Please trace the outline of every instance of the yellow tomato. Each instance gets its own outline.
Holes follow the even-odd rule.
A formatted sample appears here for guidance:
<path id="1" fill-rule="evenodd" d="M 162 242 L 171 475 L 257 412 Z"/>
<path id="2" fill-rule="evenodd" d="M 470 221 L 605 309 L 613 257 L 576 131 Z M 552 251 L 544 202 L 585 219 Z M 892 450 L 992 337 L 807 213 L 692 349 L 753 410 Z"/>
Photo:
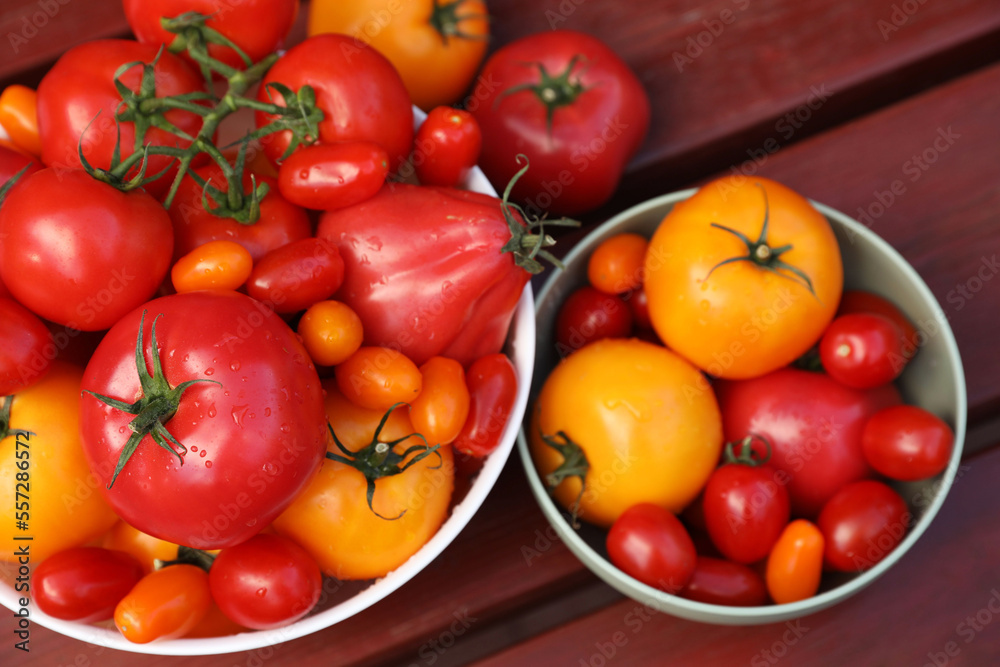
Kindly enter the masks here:
<path id="1" fill-rule="evenodd" d="M 547 443 L 563 446 L 572 441 L 584 452 L 588 467 L 582 480 L 574 476 L 565 477 L 553 490 L 557 502 L 571 510 L 579 497 L 579 516 L 591 523 L 608 528 L 620 514 L 635 504 L 649 502 L 678 513 L 698 495 L 717 463 L 723 442 L 721 417 L 714 393 L 702 374 L 682 358 L 663 347 L 635 339 L 605 339 L 586 346 L 562 360 L 546 380 L 533 410 L 529 440 L 534 463 L 544 480 L 570 457 Z"/>
<path id="2" fill-rule="evenodd" d="M 693 197 L 677 204 L 658 227 L 647 250 L 645 287 L 653 327 L 666 345 L 712 375 L 734 379 L 752 378 L 786 365 L 807 351 L 818 339 L 836 312 L 843 284 L 843 270 L 839 246 L 828 221 L 807 200 L 784 185 L 762 178 L 728 177 L 703 186 Z"/>
<path id="3" fill-rule="evenodd" d="M 101 495 L 98 478 L 89 469 L 80 440 L 78 407 L 83 369 L 59 360 L 53 360 L 46 376 L 36 384 L 6 400 L 10 406 L 10 433 L 0 441 L 0 523 L 7 528 L 0 533 L 0 559 L 16 563 L 18 548 L 28 546 L 31 562 L 38 562 L 57 552 L 83 544 L 102 535 L 118 520 Z M 30 542 L 15 538 L 32 537 Z M 30 432 L 18 435 L 14 431 Z"/>
<path id="4" fill-rule="evenodd" d="M 276 531 L 292 539 L 308 551 L 326 574 L 341 580 L 360 580 L 381 577 L 400 566 L 415 553 L 435 534 L 447 515 L 454 483 L 454 463 L 451 447 L 439 448 L 440 456 L 430 454 L 401 473 L 376 480 L 371 510 L 366 500 L 367 483 L 363 474 L 347 464 L 327 459 L 309 485 L 273 524 Z M 350 451 L 357 452 L 371 443 L 384 412 L 358 407 L 345 398 L 331 379 L 323 382 L 326 393 L 325 405 L 327 417 L 339 441 Z M 414 433 L 405 405 L 393 411 L 379 435 L 379 442 L 390 442 Z M 416 438 L 407 438 L 395 446 L 396 453 L 423 442 Z M 333 454 L 344 455 L 331 438 L 327 450 Z"/>
<path id="5" fill-rule="evenodd" d="M 142 532 L 123 521 L 118 521 L 104 537 L 101 544 L 104 548 L 121 551 L 132 555 L 141 565 L 146 575 L 153 571 L 156 560 L 167 561 L 177 558 L 179 545 L 152 536 Z"/>
<path id="6" fill-rule="evenodd" d="M 353 37 L 358 48 L 374 47 L 392 63 L 399 72 L 414 104 L 427 111 L 437 106 L 453 104 L 458 101 L 468 88 L 485 55 L 488 44 L 489 22 L 485 3 L 481 0 L 362 0 L 351 2 L 340 0 L 314 0 L 309 4 L 308 34 L 341 33 Z"/>

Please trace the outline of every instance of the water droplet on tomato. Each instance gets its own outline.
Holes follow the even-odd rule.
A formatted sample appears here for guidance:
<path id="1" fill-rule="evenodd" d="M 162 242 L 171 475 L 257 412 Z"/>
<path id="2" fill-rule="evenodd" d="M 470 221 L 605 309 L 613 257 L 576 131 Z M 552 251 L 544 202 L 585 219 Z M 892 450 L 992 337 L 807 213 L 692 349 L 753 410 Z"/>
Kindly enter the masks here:
<path id="1" fill-rule="evenodd" d="M 182 361 L 186 362 L 189 361 L 190 357 L 190 354 L 186 354 L 183 358 Z"/>
<path id="2" fill-rule="evenodd" d="M 212 461 L 208 460 L 206 460 L 205 463 L 205 467 L 207 468 L 211 468 L 212 466 Z"/>
<path id="3" fill-rule="evenodd" d="M 264 416 L 267 417 L 271 415 L 271 409 L 267 407 L 264 410 Z"/>
<path id="4" fill-rule="evenodd" d="M 239 370 L 241 366 L 240 362 L 237 360 L 233 360 L 230 364 L 230 366 L 231 370 L 235 372 Z"/>
<path id="5" fill-rule="evenodd" d="M 242 428 L 244 419 L 250 406 L 246 405 L 237 405 L 232 408 L 231 413 L 234 423 Z"/>
<path id="6" fill-rule="evenodd" d="M 708 283 L 703 281 L 700 285 L 700 289 L 703 291 L 707 291 L 709 286 Z"/>
<path id="7" fill-rule="evenodd" d="M 310 175 L 310 171 L 308 168 L 304 168 L 299 171 L 299 178 L 303 180 L 308 180 Z"/>
<path id="8" fill-rule="evenodd" d="M 262 597 L 266 596 L 267 591 L 266 587 L 262 587 L 262 588 L 257 589 L 256 594 L 258 597 Z"/>
<path id="9" fill-rule="evenodd" d="M 198 448 L 196 446 L 192 446 L 189 448 L 191 452 L 198 452 Z"/>
<path id="10" fill-rule="evenodd" d="M 208 453 L 204 450 L 203 449 L 200 453 L 200 457 L 204 458 L 207 454 Z"/>
<path id="11" fill-rule="evenodd" d="M 204 372 L 205 376 L 210 376 L 214 374 L 214 368 L 208 367 Z"/>
<path id="12" fill-rule="evenodd" d="M 208 408 L 207 415 L 209 418 L 213 418 L 216 416 L 217 412 L 214 404 L 213 404 Z"/>
<path id="13" fill-rule="evenodd" d="M 279 427 L 281 432 L 286 433 L 286 434 L 290 432 L 290 427 L 288 424 L 284 423 Z"/>

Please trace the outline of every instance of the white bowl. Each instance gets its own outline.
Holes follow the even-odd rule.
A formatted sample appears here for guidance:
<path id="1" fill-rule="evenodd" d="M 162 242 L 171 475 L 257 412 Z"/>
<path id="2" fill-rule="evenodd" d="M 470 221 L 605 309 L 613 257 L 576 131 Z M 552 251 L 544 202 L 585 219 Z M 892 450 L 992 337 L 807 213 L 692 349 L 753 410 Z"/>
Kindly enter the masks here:
<path id="1" fill-rule="evenodd" d="M 551 525 L 570 550 L 592 571 L 617 590 L 657 610 L 692 620 L 721 624 L 742 625 L 778 622 L 811 614 L 847 598 L 874 581 L 904 555 L 926 529 L 941 506 L 958 470 L 965 435 L 967 403 L 964 375 L 959 353 L 945 314 L 920 276 L 890 245 L 861 224 L 832 208 L 811 202 L 832 224 L 842 252 L 845 272 L 845 289 L 870 289 L 893 301 L 927 338 L 897 382 L 905 401 L 925 408 L 945 420 L 955 432 L 955 445 L 947 469 L 936 478 L 914 483 L 893 483 L 914 514 L 914 524 L 899 546 L 871 569 L 856 575 L 824 573 L 824 584 L 816 596 L 795 603 L 755 607 L 731 607 L 697 602 L 666 593 L 635 580 L 613 566 L 607 557 L 604 531 L 585 524 L 579 533 L 571 528 L 567 514 L 552 500 L 534 467 L 523 429 L 518 438 L 518 447 L 532 491 Z M 649 237 L 674 204 L 692 196 L 696 190 L 690 189 L 655 198 L 623 212 L 595 229 L 564 258 L 565 270 L 552 272 L 538 296 L 536 317 L 537 357 L 532 400 L 559 359 L 553 341 L 557 311 L 571 292 L 587 283 L 586 266 L 589 255 L 605 239 L 622 232 L 636 232 Z"/>
<path id="2" fill-rule="evenodd" d="M 534 364 L 535 339 L 533 292 L 528 282 L 517 305 L 505 349 L 515 365 L 518 381 L 516 402 L 497 449 L 485 458 L 484 464 L 466 494 L 430 541 L 399 568 L 375 582 L 341 582 L 324 578 L 324 588 L 318 608 L 301 620 L 279 629 L 241 633 L 224 637 L 168 640 L 141 645 L 128 642 L 112 624 L 92 625 L 60 620 L 46 615 L 32 605 L 30 609 L 30 621 L 79 640 L 101 646 L 140 653 L 168 655 L 203 655 L 245 651 L 289 641 L 323 629 L 361 612 L 384 598 L 410 580 L 430 563 L 449 545 L 468 523 L 495 484 L 510 454 L 525 412 Z M 22 594 L 14 591 L 13 582 L 17 575 L 17 564 L 0 563 L 0 604 L 13 611 L 20 608 L 18 601 Z M 495 196 L 495 191 L 478 167 L 470 172 L 462 187 Z M 419 126 L 427 116 L 414 106 L 415 126 Z"/>

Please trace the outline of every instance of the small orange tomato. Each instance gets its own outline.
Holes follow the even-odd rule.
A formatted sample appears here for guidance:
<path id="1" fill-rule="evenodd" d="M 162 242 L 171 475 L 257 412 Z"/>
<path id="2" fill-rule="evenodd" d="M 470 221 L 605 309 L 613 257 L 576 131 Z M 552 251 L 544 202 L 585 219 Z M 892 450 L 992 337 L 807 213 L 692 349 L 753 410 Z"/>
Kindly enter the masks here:
<path id="1" fill-rule="evenodd" d="M 0 124 L 15 145 L 37 157 L 41 154 L 41 147 L 37 116 L 37 95 L 35 90 L 16 84 L 7 87 L 0 96 Z"/>
<path id="2" fill-rule="evenodd" d="M 300 320 L 297 331 L 314 363 L 321 366 L 332 366 L 342 363 L 359 349 L 363 341 L 363 325 L 357 314 L 347 305 L 339 301 L 328 300 L 318 302 L 309 307 Z"/>
<path id="3" fill-rule="evenodd" d="M 464 371 L 460 363 L 455 360 L 443 357 L 433 357 L 419 368 L 422 378 L 422 389 L 417 399 L 411 402 L 409 413 L 410 420 L 417 432 L 423 434 L 430 444 L 444 444 L 451 443 L 461 431 L 469 413 L 470 405 L 470 393 L 466 384 Z"/>
<path id="4" fill-rule="evenodd" d="M 156 640 L 181 638 L 196 627 L 206 615 L 212 603 L 207 572 L 194 565 L 179 564 L 168 566 L 153 572 L 142 579 L 116 607 L 114 615 L 115 624 L 127 641 L 143 644 Z"/>
<path id="5" fill-rule="evenodd" d="M 360 407 L 384 412 L 397 403 L 412 403 L 420 394 L 422 387 L 422 377 L 419 369 L 410 359 L 397 350 L 384 347 L 362 347 L 336 368 L 336 382 L 341 391 L 351 402 Z"/>
<path id="6" fill-rule="evenodd" d="M 253 265 L 251 254 L 241 245 L 233 241 L 217 240 L 201 245 L 179 259 L 174 265 L 171 271 L 171 279 L 177 292 L 181 293 L 207 289 L 237 289 L 249 278 Z"/>
<path id="7" fill-rule="evenodd" d="M 178 545 L 152 536 L 140 531 L 124 521 L 119 520 L 104 537 L 101 544 L 104 548 L 128 553 L 138 561 L 146 574 L 151 573 L 155 566 L 155 560 L 161 560 L 166 561 L 176 559 L 178 555 Z"/>
<path id="8" fill-rule="evenodd" d="M 824 545 L 823 535 L 817 526 L 805 519 L 798 519 L 788 524 L 779 537 L 768 558 L 766 568 L 766 583 L 769 594 L 775 603 L 780 604 L 790 603 L 812 597 L 818 591 L 823 567 Z"/>
<path id="9" fill-rule="evenodd" d="M 633 290 L 641 286 L 643 282 L 645 255 L 649 244 L 647 239 L 640 235 L 632 233 L 623 233 L 611 237 L 600 243 L 591 255 L 588 262 L 588 278 L 592 286 L 602 292 L 609 294 L 619 294 Z"/>

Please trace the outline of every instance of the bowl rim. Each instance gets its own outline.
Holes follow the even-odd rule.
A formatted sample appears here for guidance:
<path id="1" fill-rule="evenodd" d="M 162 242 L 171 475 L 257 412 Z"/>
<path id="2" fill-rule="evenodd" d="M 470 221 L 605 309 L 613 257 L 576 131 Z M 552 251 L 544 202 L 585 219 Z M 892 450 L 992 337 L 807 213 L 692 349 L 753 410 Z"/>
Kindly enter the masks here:
<path id="1" fill-rule="evenodd" d="M 534 466 L 526 438 L 524 424 L 518 435 L 518 450 L 531 490 L 550 524 L 569 549 L 592 571 L 607 583 L 626 595 L 655 609 L 691 620 L 729 625 L 762 624 L 789 620 L 822 610 L 854 594 L 874 581 L 899 560 L 925 531 L 941 507 L 958 471 L 965 440 L 967 412 L 967 393 L 961 357 L 949 323 L 938 301 L 918 273 L 895 248 L 868 228 L 838 210 L 810 199 L 810 203 L 832 223 L 838 223 L 851 235 L 863 238 L 896 265 L 932 312 L 935 320 L 940 324 L 947 356 L 952 362 L 953 380 L 957 389 L 955 400 L 955 445 L 934 497 L 899 545 L 876 565 L 843 583 L 804 600 L 790 603 L 750 607 L 732 607 L 695 601 L 669 594 L 639 581 L 619 570 L 587 543 L 570 525 L 544 486 Z M 567 266 L 589 251 L 587 240 L 606 234 L 624 221 L 677 203 L 691 197 L 700 188 L 689 188 L 656 197 L 629 208 L 596 227 L 575 245 L 562 260 Z M 565 270 L 557 268 L 547 279 L 535 300 L 536 314 Z"/>
<path id="2" fill-rule="evenodd" d="M 332 626 L 380 602 L 412 579 L 446 549 L 466 527 L 494 487 L 514 447 L 517 433 L 524 418 L 533 377 L 535 353 L 534 298 L 532 286 L 528 280 L 517 303 L 506 345 L 515 368 L 518 382 L 515 403 L 496 450 L 488 455 L 465 496 L 457 503 L 432 537 L 401 566 L 347 598 L 320 612 L 311 614 L 280 628 L 204 638 L 183 638 L 140 644 L 130 643 L 110 624 L 88 624 L 58 619 L 45 614 L 32 604 L 30 620 L 55 632 L 98 646 L 143 654 L 189 656 L 222 654 L 263 649 L 302 637 Z M 497 196 L 496 191 L 477 165 L 467 175 L 462 188 Z M 0 581 L 0 605 L 13 611 L 20 608 L 19 599 L 22 594 Z M 419 127 L 427 115 L 414 105 L 414 128 Z M 17 566 L 9 563 L 0 563 L 0 568 Z M 324 577 L 324 594 L 327 582 L 335 579 Z"/>

